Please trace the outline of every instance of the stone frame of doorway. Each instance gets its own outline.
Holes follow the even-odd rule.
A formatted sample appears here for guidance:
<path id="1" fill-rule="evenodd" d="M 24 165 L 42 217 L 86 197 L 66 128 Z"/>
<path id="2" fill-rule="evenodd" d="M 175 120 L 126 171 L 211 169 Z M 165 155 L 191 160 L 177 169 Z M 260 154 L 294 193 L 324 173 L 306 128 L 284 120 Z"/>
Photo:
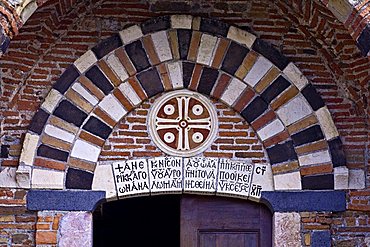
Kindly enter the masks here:
<path id="1" fill-rule="evenodd" d="M 221 100 L 241 114 L 258 134 L 268 125 L 278 127 L 262 141 L 264 146 L 270 150 L 269 157 L 271 164 L 282 162 L 294 163 L 293 169 L 281 174 L 274 174 L 275 191 L 262 193 L 261 201 L 267 205 L 274 214 L 273 241 L 277 247 L 280 242 L 290 243 L 290 246 L 300 246 L 300 217 L 298 212 L 329 211 L 333 212 L 344 211 L 346 207 L 345 193 L 334 189 L 348 189 L 348 171 L 340 137 L 328 110 L 320 96 L 295 65 L 268 44 L 252 34 L 233 26 L 211 19 L 188 16 L 168 16 L 149 20 L 141 25 L 132 26 L 103 41 L 76 60 L 61 76 L 48 95 L 33 119 L 25 139 L 18 169 L 16 174 L 18 183 L 24 188 L 31 188 L 27 196 L 27 208 L 42 214 L 68 215 L 80 212 L 77 217 L 86 218 L 87 228 L 92 226 L 91 213 L 98 204 L 115 196 L 107 181 L 93 187 L 93 176 L 101 177 L 105 174 L 94 174 L 98 155 L 92 159 L 74 148 L 80 145 L 87 147 L 94 146 L 97 154 L 104 142 L 87 131 L 82 130 L 82 121 L 75 132 L 75 138 L 64 156 L 46 157 L 51 164 L 64 164 L 65 170 L 39 168 L 36 161 L 43 158 L 39 151 L 47 124 L 53 126 L 56 115 L 56 110 L 62 111 L 61 102 L 71 101 L 73 107 L 86 111 L 85 123 L 94 116 L 112 127 L 120 121 L 114 113 L 105 110 L 107 104 L 119 104 L 118 110 L 127 113 L 146 99 L 163 92 L 183 88 L 188 88 Z M 294 101 L 294 105 L 304 106 L 309 117 L 322 131 L 325 148 L 318 150 L 314 148 L 307 154 L 301 155 L 297 153 L 292 141 L 294 135 L 304 135 L 308 123 L 291 127 L 296 124 L 287 113 L 276 111 L 282 107 Z M 331 172 L 312 176 L 304 176 L 298 171 L 314 159 L 315 154 L 320 154 L 329 159 Z M 95 90 L 99 102 L 93 103 L 73 100 L 73 84 L 78 80 L 93 92 L 96 87 L 102 91 Z M 132 57 L 124 47 L 134 42 L 142 44 L 150 53 L 142 55 L 148 58 L 149 69 L 140 66 L 140 57 Z M 245 77 L 253 68 L 258 69 L 263 62 L 271 66 L 271 70 L 262 76 L 263 80 L 247 83 Z M 180 51 L 176 32 L 181 29 L 193 33 L 188 43 L 195 51 Z M 83 186 L 68 179 L 69 168 L 77 166 L 80 178 L 89 180 L 89 184 Z M 277 95 L 271 93 L 275 88 L 274 81 L 284 80 L 285 86 Z M 212 85 L 204 85 L 203 76 L 206 71 L 211 78 L 217 72 Z M 190 78 L 183 70 L 180 74 L 177 69 L 185 64 L 191 64 Z M 97 75 L 104 79 L 105 85 L 97 83 L 89 74 Z M 61 227 L 56 234 L 61 239 L 69 239 Z M 282 223 L 288 220 L 296 235 L 284 230 L 288 225 Z M 148 86 L 148 81 L 155 81 L 157 89 Z M 285 181 L 294 178 L 293 186 Z M 36 230 L 36 242 L 41 233 Z M 251 114 L 251 108 L 257 109 L 255 114 Z M 160 39 L 168 36 L 167 43 Z M 186 58 L 182 58 L 182 52 L 186 52 Z M 239 54 L 238 60 L 232 53 Z M 69 222 L 61 220 L 61 225 Z M 90 234 L 82 234 L 86 239 Z"/>

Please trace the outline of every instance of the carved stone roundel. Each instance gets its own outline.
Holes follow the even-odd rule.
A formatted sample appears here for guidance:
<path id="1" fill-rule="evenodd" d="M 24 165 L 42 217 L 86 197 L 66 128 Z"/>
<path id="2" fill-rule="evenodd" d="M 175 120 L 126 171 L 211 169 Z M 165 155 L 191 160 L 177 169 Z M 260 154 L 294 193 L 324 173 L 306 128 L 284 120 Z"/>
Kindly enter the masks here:
<path id="1" fill-rule="evenodd" d="M 186 157 L 194 156 L 204 151 L 211 144 L 215 137 L 217 132 L 217 114 L 213 106 L 207 98 L 197 93 L 186 90 L 180 90 L 165 94 L 156 101 L 151 110 L 148 121 L 150 133 L 154 143 L 164 152 L 171 155 L 176 155 Z"/>

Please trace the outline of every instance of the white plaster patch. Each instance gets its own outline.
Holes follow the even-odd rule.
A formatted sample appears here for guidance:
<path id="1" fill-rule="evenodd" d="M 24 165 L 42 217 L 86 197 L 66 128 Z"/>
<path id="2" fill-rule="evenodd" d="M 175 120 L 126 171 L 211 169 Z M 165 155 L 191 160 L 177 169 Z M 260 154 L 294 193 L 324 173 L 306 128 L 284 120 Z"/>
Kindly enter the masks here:
<path id="1" fill-rule="evenodd" d="M 122 83 L 119 87 L 120 90 L 134 106 L 136 106 L 141 103 L 141 99 L 140 98 L 135 91 L 128 82 L 124 82 L 126 83 Z"/>
<path id="2" fill-rule="evenodd" d="M 319 164 L 332 161 L 328 150 L 324 150 L 319 152 L 311 153 L 301 156 L 298 157 L 300 165 L 301 166 L 310 165 Z"/>
<path id="3" fill-rule="evenodd" d="M 365 187 L 365 174 L 364 170 L 356 169 L 352 169 L 354 170 L 349 170 L 349 189 L 364 189 Z"/>
<path id="4" fill-rule="evenodd" d="M 300 172 L 296 171 L 298 172 L 294 172 L 285 174 L 279 174 L 274 176 L 274 184 L 275 190 L 300 190 L 302 189 L 301 184 L 301 179 Z"/>
<path id="5" fill-rule="evenodd" d="M 225 102 L 231 107 L 240 96 L 247 86 L 245 83 L 236 78 L 233 78 L 222 95 L 221 98 L 221 100 Z"/>
<path id="6" fill-rule="evenodd" d="M 203 64 L 207 65 L 211 65 L 214 55 L 214 52 L 218 38 L 217 37 L 206 34 L 203 34 L 201 38 L 201 42 L 200 42 L 198 54 L 197 58 L 197 62 Z"/>
<path id="7" fill-rule="evenodd" d="M 92 185 L 92 190 L 105 191 L 106 193 L 106 199 L 110 200 L 114 200 L 117 199 L 117 196 L 115 184 L 113 173 L 112 166 L 111 164 L 107 165 L 98 165 L 95 170 Z"/>
<path id="8" fill-rule="evenodd" d="M 34 135 L 30 133 L 27 133 L 25 137 L 21 154 L 20 159 L 20 163 L 23 164 L 27 165 L 32 166 L 38 142 L 40 137 L 38 135 Z"/>
<path id="9" fill-rule="evenodd" d="M 99 106 L 110 116 L 117 122 L 124 116 L 127 112 L 117 99 L 112 95 L 111 94 L 107 96 L 99 103 Z"/>
<path id="10" fill-rule="evenodd" d="M 95 162 L 97 162 L 101 149 L 100 148 L 93 145 L 82 140 L 77 140 L 75 143 L 71 152 L 71 156 L 74 157 L 85 160 Z"/>
<path id="11" fill-rule="evenodd" d="M 94 96 L 79 83 L 74 83 L 72 87 L 72 89 L 78 93 L 80 95 L 86 100 L 94 106 L 99 102 L 97 98 Z"/>
<path id="12" fill-rule="evenodd" d="M 106 61 L 107 63 L 114 72 L 120 79 L 122 82 L 129 78 L 128 74 L 126 70 L 118 58 L 113 53 L 109 55 L 108 55 L 106 59 Z"/>
<path id="13" fill-rule="evenodd" d="M 62 99 L 63 95 L 58 92 L 57 90 L 53 89 L 51 89 L 41 107 L 47 111 L 47 112 L 52 113 L 61 99 Z"/>
<path id="14" fill-rule="evenodd" d="M 174 29 L 191 29 L 192 25 L 192 21 L 193 17 L 190 15 L 172 15 L 171 18 L 171 27 Z"/>
<path id="15" fill-rule="evenodd" d="M 257 132 L 258 135 L 262 141 L 263 141 L 283 131 L 284 130 L 284 126 L 282 122 L 278 119 L 275 119 L 275 120 L 271 122 L 259 130 Z"/>
<path id="16" fill-rule="evenodd" d="M 175 62 L 173 63 L 169 63 L 167 64 L 167 68 L 169 72 L 169 74 L 173 88 L 176 89 L 182 88 L 184 87 L 183 82 L 182 63 L 180 62 Z"/>
<path id="17" fill-rule="evenodd" d="M 153 41 L 154 47 L 161 62 L 165 61 L 170 60 L 172 59 L 172 55 L 171 50 L 167 36 L 166 31 L 161 31 L 151 35 Z"/>
<path id="18" fill-rule="evenodd" d="M 288 65 L 283 71 L 283 72 L 292 83 L 300 90 L 301 90 L 308 84 L 308 80 L 307 79 L 297 67 L 292 62 L 288 64 Z"/>
<path id="19" fill-rule="evenodd" d="M 278 247 L 301 247 L 301 218 L 299 213 L 293 212 L 285 213 L 275 212 L 273 216 L 273 246 Z"/>
<path id="20" fill-rule="evenodd" d="M 78 70 L 79 70 L 81 74 L 85 72 L 88 69 L 95 63 L 97 62 L 97 59 L 94 53 L 90 50 L 87 51 L 87 52 L 77 59 L 74 63 L 74 64 Z"/>
<path id="21" fill-rule="evenodd" d="M 320 124 L 322 130 L 325 136 L 326 140 L 330 140 L 338 136 L 339 136 L 339 134 L 334 123 L 330 113 L 326 106 L 319 109 L 315 112 L 318 120 Z"/>
<path id="22" fill-rule="evenodd" d="M 334 170 L 334 189 L 339 190 L 344 189 L 348 189 L 349 181 L 349 172 L 347 167 L 341 166 L 343 167 L 335 167 Z"/>
<path id="23" fill-rule="evenodd" d="M 135 25 L 130 27 L 129 27 L 124 30 L 120 31 L 119 34 L 123 43 L 123 44 L 127 44 L 132 42 L 142 37 L 143 35 L 142 31 L 140 27 L 141 26 Z"/>
<path id="24" fill-rule="evenodd" d="M 16 172 L 17 168 L 11 167 L 4 167 L 0 172 L 0 186 L 3 188 L 18 188 L 19 186 L 16 180 Z"/>
<path id="25" fill-rule="evenodd" d="M 263 56 L 259 56 L 257 60 L 247 75 L 245 76 L 244 81 L 249 85 L 252 87 L 254 87 L 270 69 L 272 67 L 272 63 L 264 57 Z"/>
<path id="26" fill-rule="evenodd" d="M 31 184 L 33 189 L 37 188 L 44 189 L 48 188 L 51 189 L 63 189 L 64 185 L 64 171 L 47 170 L 34 168 L 32 172 L 32 180 Z"/>
<path id="27" fill-rule="evenodd" d="M 256 38 L 254 35 L 246 31 L 236 27 L 232 26 L 229 29 L 227 36 L 227 38 L 228 38 L 237 42 L 245 45 L 249 48 L 251 48 Z"/>
<path id="28" fill-rule="evenodd" d="M 45 128 L 45 133 L 48 134 L 48 135 L 64 141 L 71 143 L 73 142 L 75 135 L 74 135 L 71 133 L 61 129 L 52 125 L 48 124 Z"/>
<path id="29" fill-rule="evenodd" d="M 310 106 L 304 98 L 303 96 L 299 95 L 284 105 L 279 108 L 276 112 L 284 124 L 287 126 L 303 118 L 313 112 Z"/>

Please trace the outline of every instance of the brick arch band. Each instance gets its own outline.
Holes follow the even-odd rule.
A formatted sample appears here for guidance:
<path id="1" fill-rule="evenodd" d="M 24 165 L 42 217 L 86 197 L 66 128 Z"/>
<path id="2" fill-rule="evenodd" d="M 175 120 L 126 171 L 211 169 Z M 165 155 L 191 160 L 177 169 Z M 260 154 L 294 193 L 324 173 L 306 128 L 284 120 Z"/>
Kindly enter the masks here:
<path id="1" fill-rule="evenodd" d="M 140 25 L 132 26 L 103 41 L 88 51 L 67 68 L 54 85 L 30 124 L 29 130 L 25 137 L 17 175 L 19 181 L 31 174 L 30 184 L 25 185 L 35 189 L 39 188 L 64 189 L 92 189 L 97 160 L 103 145 L 117 123 L 129 112 L 146 99 L 167 91 L 186 88 L 223 101 L 241 115 L 254 129 L 266 149 L 271 165 L 279 168 L 280 173 L 274 174 L 275 190 L 284 190 L 291 181 L 299 181 L 289 185 L 289 189 L 335 189 L 334 170 L 343 169 L 346 163 L 339 135 L 328 110 L 319 94 L 294 64 L 264 41 L 243 30 L 216 20 L 184 15 L 174 15 L 152 19 Z M 84 180 L 88 186 L 81 188 L 77 180 Z M 316 169 L 313 175 L 306 175 L 306 169 Z"/>

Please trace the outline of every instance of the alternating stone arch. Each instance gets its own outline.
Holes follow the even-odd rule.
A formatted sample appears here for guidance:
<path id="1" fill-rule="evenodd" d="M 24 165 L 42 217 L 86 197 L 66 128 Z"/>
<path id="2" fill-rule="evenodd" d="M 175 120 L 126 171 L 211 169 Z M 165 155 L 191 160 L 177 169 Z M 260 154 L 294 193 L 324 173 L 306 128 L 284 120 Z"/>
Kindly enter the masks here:
<path id="1" fill-rule="evenodd" d="M 335 183 L 334 171 L 346 172 L 346 162 L 338 132 L 328 110 L 320 96 L 315 89 L 294 64 L 267 43 L 248 32 L 233 26 L 211 19 L 181 15 L 174 15 L 152 19 L 140 25 L 132 26 L 103 41 L 84 54 L 65 70 L 51 90 L 33 119 L 25 138 L 17 174 L 20 181 L 27 173 L 32 177 L 29 186 L 33 188 L 72 189 L 80 189 L 69 178 L 82 178 L 92 185 L 96 163 L 103 145 L 117 123 L 129 112 L 145 100 L 163 92 L 185 88 L 221 100 L 243 116 L 256 132 L 266 148 L 272 166 L 278 168 L 274 178 L 276 190 L 325 189 L 343 188 Z M 310 169 L 316 169 L 315 175 L 306 175 Z M 71 167 L 79 167 L 80 169 L 68 169 Z"/>

